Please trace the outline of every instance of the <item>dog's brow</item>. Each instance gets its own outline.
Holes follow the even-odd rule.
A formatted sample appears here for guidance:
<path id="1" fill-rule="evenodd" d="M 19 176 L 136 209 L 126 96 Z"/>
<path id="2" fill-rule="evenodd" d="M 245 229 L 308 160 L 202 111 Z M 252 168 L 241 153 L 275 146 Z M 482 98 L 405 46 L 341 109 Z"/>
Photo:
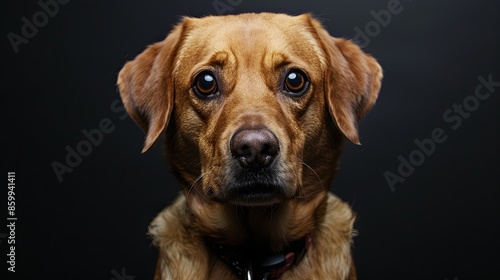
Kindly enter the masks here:
<path id="1" fill-rule="evenodd" d="M 275 52 L 267 54 L 263 58 L 263 65 L 268 69 L 272 69 L 276 71 L 280 71 L 279 70 L 284 68 L 290 64 L 292 64 L 292 62 L 286 54 L 279 52 Z"/>
<path id="2" fill-rule="evenodd" d="M 225 51 L 218 51 L 211 56 L 209 60 L 209 64 L 216 67 L 217 66 L 221 67 L 227 64 L 229 58 L 229 54 Z"/>

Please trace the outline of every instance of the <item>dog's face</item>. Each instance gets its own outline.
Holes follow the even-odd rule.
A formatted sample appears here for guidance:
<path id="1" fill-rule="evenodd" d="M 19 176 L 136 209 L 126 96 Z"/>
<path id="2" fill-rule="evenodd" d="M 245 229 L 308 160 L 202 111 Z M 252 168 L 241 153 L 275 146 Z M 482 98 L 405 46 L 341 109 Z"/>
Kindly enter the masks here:
<path id="1" fill-rule="evenodd" d="M 199 19 L 185 18 L 165 40 L 151 46 L 134 60 L 126 64 L 120 73 L 118 82 L 122 98 L 129 113 L 147 133 L 144 151 L 151 147 L 168 124 L 166 144 L 167 156 L 187 195 L 193 198 L 188 203 L 214 203 L 247 206 L 266 206 L 299 201 L 306 203 L 326 193 L 336 169 L 336 163 L 341 150 L 342 136 L 358 144 L 357 122 L 371 107 L 375 101 L 380 87 L 381 69 L 375 60 L 349 41 L 333 38 L 310 15 L 292 16 L 280 14 L 244 14 L 236 16 L 208 17 Z"/>
<path id="2" fill-rule="evenodd" d="M 200 182 L 192 186 L 217 201 L 243 205 L 269 205 L 300 195 L 299 188 L 301 184 L 305 144 L 313 145 L 328 131 L 324 124 L 325 109 L 323 91 L 323 74 L 321 57 L 313 54 L 320 51 L 321 47 L 299 21 L 290 21 L 290 25 L 283 29 L 282 22 L 286 17 L 230 17 L 225 20 L 209 18 L 184 22 L 188 30 L 178 54 L 174 75 L 176 93 L 174 109 L 175 130 L 176 134 L 171 141 L 176 142 L 177 149 L 195 149 L 198 153 L 190 165 L 200 164 L 199 169 L 189 174 L 191 183 L 201 174 Z M 182 154 L 176 154 L 172 159 L 183 158 Z"/>

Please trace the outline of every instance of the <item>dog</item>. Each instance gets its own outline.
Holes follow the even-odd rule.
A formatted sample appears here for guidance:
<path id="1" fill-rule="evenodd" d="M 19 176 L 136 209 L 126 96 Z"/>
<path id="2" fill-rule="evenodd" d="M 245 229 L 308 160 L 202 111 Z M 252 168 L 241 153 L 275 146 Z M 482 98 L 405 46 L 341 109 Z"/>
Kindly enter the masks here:
<path id="1" fill-rule="evenodd" d="M 165 155 L 181 188 L 179 197 L 155 217 L 149 228 L 152 241 L 159 249 L 155 279 L 356 279 L 356 271 L 351 253 L 355 216 L 349 205 L 330 192 L 329 187 L 338 168 L 338 161 L 345 138 L 355 144 L 359 144 L 358 122 L 373 106 L 379 94 L 383 74 L 381 67 L 375 59 L 349 40 L 332 37 L 312 14 L 291 15 L 270 13 L 247 13 L 238 15 L 210 16 L 199 18 L 184 17 L 163 41 L 152 44 L 134 59 L 125 64 L 119 74 L 117 83 L 126 111 L 146 133 L 143 152 L 148 151 L 163 134 L 165 141 Z"/>

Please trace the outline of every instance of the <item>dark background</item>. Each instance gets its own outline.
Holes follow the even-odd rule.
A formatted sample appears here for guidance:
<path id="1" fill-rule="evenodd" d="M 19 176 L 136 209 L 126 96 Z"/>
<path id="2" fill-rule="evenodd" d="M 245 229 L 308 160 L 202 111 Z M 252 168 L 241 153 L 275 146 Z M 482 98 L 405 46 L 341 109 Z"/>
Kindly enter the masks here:
<path id="1" fill-rule="evenodd" d="M 140 154 L 144 134 L 133 122 L 112 106 L 119 96 L 115 84 L 117 75 L 123 64 L 137 55 L 149 44 L 163 39 L 182 15 L 199 16 L 218 13 L 213 1 L 84 1 L 72 0 L 60 8 L 27 44 L 21 44 L 16 55 L 8 38 L 9 31 L 21 35 L 24 15 L 32 22 L 33 14 L 42 9 L 36 1 L 4 1 L 1 8 L 2 28 L 2 80 L 1 85 L 3 120 L 3 172 L 16 171 L 16 274 L 8 272 L 9 279 L 151 279 L 155 268 L 156 250 L 146 235 L 147 227 L 152 218 L 177 195 L 178 188 L 163 157 L 160 144 L 147 154 Z M 358 217 L 356 224 L 359 234 L 354 243 L 354 256 L 360 279 L 500 279 L 499 256 L 500 193 L 498 156 L 500 87 L 474 109 L 455 131 L 442 115 L 473 94 L 481 76 L 500 82 L 500 11 L 498 1 L 417 1 L 401 0 L 402 12 L 392 15 L 390 23 L 374 35 L 364 50 L 377 58 L 384 69 L 385 77 L 377 104 L 360 125 L 362 146 L 347 144 L 340 171 L 332 186 L 333 192 L 351 204 Z M 321 19 L 333 36 L 354 38 L 356 26 L 363 29 L 374 19 L 370 12 L 385 9 L 390 1 L 233 1 L 234 7 L 224 13 L 269 11 L 295 14 L 311 12 Z M 392 192 L 383 174 L 387 171 L 398 174 L 399 155 L 406 159 L 417 147 L 414 141 L 429 138 L 434 128 L 443 128 L 447 137 L 404 182 L 397 183 Z M 93 131 L 107 117 L 112 124 L 113 131 L 103 135 L 101 141 L 60 183 L 51 165 L 55 161 L 64 164 L 68 146 L 74 149 L 86 138 L 82 130 Z M 1 225 L 1 261 L 7 257 L 6 227 Z M 2 191 L 2 213 L 7 213 L 7 191 Z M 6 262 L 2 261 L 2 270 L 7 270 Z"/>

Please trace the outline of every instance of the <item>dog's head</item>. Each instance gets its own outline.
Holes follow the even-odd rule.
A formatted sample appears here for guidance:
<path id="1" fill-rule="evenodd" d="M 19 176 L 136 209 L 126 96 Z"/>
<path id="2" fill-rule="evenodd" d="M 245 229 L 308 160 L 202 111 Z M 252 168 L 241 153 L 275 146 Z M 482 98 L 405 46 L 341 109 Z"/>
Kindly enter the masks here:
<path id="1" fill-rule="evenodd" d="M 373 106 L 380 88 L 382 72 L 378 63 L 350 41 L 331 37 L 318 21 L 307 14 L 297 16 L 263 13 L 199 18 L 184 18 L 163 41 L 150 46 L 141 54 L 124 66 L 119 75 L 118 82 L 122 99 L 128 112 L 147 134 L 143 151 L 150 149 L 166 127 L 167 157 L 186 192 L 207 202 L 248 206 L 275 205 L 285 201 L 310 200 L 326 192 L 335 172 L 343 136 L 359 145 L 357 123 Z"/>

